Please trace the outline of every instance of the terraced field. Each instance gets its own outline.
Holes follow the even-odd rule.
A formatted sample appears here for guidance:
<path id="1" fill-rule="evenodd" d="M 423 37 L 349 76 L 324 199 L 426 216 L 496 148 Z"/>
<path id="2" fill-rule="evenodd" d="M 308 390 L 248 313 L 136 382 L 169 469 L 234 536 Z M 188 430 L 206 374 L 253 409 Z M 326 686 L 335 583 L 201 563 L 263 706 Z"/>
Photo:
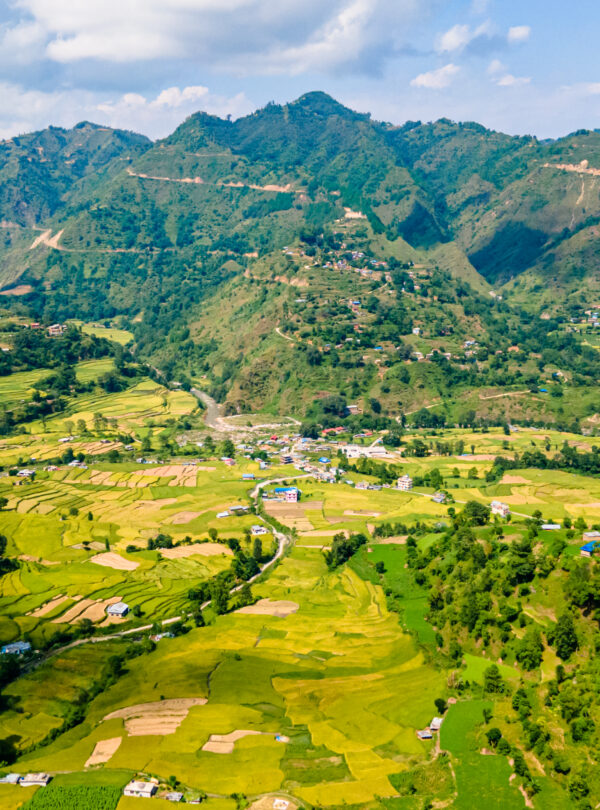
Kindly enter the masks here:
<path id="1" fill-rule="evenodd" d="M 433 709 L 430 695 L 443 687 L 443 675 L 428 667 L 410 637 L 401 632 L 396 617 L 389 614 L 381 591 L 348 569 L 328 575 L 321 556 L 304 549 L 296 549 L 256 593 L 275 599 L 295 598 L 299 611 L 284 618 L 236 614 L 218 618 L 215 624 L 179 638 L 161 642 L 155 652 L 129 663 L 129 674 L 93 701 L 86 723 L 60 742 L 23 759 L 22 767 L 58 770 L 82 768 L 99 740 L 121 737 L 120 745 L 103 769 L 130 768 L 150 772 L 175 774 L 180 781 L 223 796 L 236 792 L 249 794 L 286 789 L 311 804 L 356 804 L 395 794 L 388 777 L 425 757 L 428 745 L 418 741 L 413 729 L 428 722 Z M 172 734 L 153 733 L 141 738 L 114 712 L 140 703 L 149 729 L 162 699 L 207 699 L 205 705 L 190 706 Z M 228 735 L 240 729 L 259 733 L 236 735 L 232 753 L 214 753 L 203 749 L 212 734 Z M 80 653 L 76 650 L 66 655 L 76 660 Z"/>
<path id="2" fill-rule="evenodd" d="M 0 479 L 0 491 L 8 500 L 8 508 L 0 513 L 0 531 L 9 538 L 9 553 L 21 559 L 19 568 L 0 579 L 0 642 L 5 643 L 29 633 L 34 641 L 47 640 L 63 626 L 85 619 L 104 620 L 104 609 L 110 599 L 138 606 L 147 622 L 175 615 L 186 605 L 186 591 L 229 566 L 231 552 L 227 546 L 208 542 L 208 531 L 215 528 L 223 540 L 234 537 L 245 546 L 246 531 L 258 518 L 243 514 L 224 519 L 215 517 L 228 507 L 248 504 L 247 483 L 242 481 L 240 472 L 215 461 L 212 472 L 202 471 L 191 465 L 98 465 L 87 470 L 65 467 L 49 473 L 40 473 L 34 482 L 17 487 L 15 478 Z M 146 551 L 148 540 L 161 532 L 170 534 L 174 543 L 184 541 L 189 544 L 162 551 Z M 265 549 L 273 541 L 271 533 L 262 537 Z"/>

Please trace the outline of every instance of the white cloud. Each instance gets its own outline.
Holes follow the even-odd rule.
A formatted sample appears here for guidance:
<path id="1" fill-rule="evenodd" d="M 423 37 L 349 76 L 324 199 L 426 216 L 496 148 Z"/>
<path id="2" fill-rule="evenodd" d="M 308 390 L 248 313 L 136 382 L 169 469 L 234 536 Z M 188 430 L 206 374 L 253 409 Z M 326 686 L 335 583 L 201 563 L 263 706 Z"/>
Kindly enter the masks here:
<path id="1" fill-rule="evenodd" d="M 5 82 L 0 84 L 0 138 L 6 138 L 52 125 L 70 127 L 82 120 L 90 120 L 97 123 L 144 133 L 152 137 L 162 137 L 173 131 L 184 118 L 199 109 L 223 117 L 227 115 L 238 117 L 252 111 L 254 107 L 243 93 L 228 97 L 211 93 L 207 87 L 193 86 L 181 88 L 173 87 L 164 90 L 150 100 L 140 93 L 127 93 L 108 101 L 95 92 L 76 90 L 59 90 L 47 92 L 35 90 L 26 90 L 17 85 Z"/>
<path id="2" fill-rule="evenodd" d="M 506 70 L 505 65 L 499 60 L 494 58 L 490 63 L 487 69 L 488 74 L 495 75 Z"/>
<path id="3" fill-rule="evenodd" d="M 455 53 L 463 51 L 469 44 L 481 38 L 485 38 L 489 39 L 491 35 L 491 26 L 488 20 L 477 27 L 473 29 L 468 25 L 457 24 L 439 36 L 436 41 L 436 49 L 438 53 Z"/>
<path id="4" fill-rule="evenodd" d="M 414 87 L 430 89 L 443 89 L 449 86 L 454 78 L 461 69 L 457 66 L 451 63 L 441 68 L 420 74 L 413 79 L 410 83 Z"/>
<path id="5" fill-rule="evenodd" d="M 515 43 L 520 43 L 526 41 L 530 38 L 531 30 L 530 26 L 523 25 L 519 26 L 514 26 L 509 29 L 507 37 L 508 42 L 512 44 Z"/>
<path id="6" fill-rule="evenodd" d="M 532 78 L 528 77 L 516 77 L 511 74 L 506 74 L 496 80 L 497 85 L 501 87 L 512 87 L 525 85 L 530 84 Z"/>
<path id="7" fill-rule="evenodd" d="M 44 32 L 44 40 L 37 53 L 55 62 L 65 64 L 88 60 L 122 63 L 150 60 L 191 60 L 232 72 L 297 73 L 312 70 L 334 71 L 351 66 L 367 72 L 380 68 L 384 60 L 404 45 L 411 45 L 410 25 L 419 21 L 436 0 L 332 0 L 328 3 L 317 0 L 195 0 L 16 0 L 17 7 Z"/>
<path id="8" fill-rule="evenodd" d="M 436 46 L 437 52 L 452 52 L 462 50 L 472 37 L 469 25 L 461 25 L 457 24 L 443 34 L 439 36 Z"/>

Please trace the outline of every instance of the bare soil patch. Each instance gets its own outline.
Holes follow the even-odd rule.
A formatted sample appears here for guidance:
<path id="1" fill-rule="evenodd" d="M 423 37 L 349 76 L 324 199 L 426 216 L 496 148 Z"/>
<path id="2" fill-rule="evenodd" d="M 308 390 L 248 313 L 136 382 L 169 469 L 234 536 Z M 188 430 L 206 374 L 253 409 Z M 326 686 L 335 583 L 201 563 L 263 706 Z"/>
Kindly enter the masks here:
<path id="1" fill-rule="evenodd" d="M 37 609 L 28 614 L 34 617 L 42 617 L 46 615 L 69 599 L 69 596 L 61 595 L 54 598 L 48 602 Z"/>
<path id="2" fill-rule="evenodd" d="M 188 466 L 174 464 L 172 465 L 152 466 L 139 472 L 143 475 L 165 478 L 172 478 L 168 486 L 196 486 L 197 476 L 197 468 L 194 466 Z"/>
<path id="3" fill-rule="evenodd" d="M 522 476 L 516 475 L 505 474 L 500 482 L 503 484 L 531 484 L 531 481 L 526 479 Z"/>
<path id="4" fill-rule="evenodd" d="M 279 600 L 261 599 L 253 605 L 247 606 L 235 611 L 242 614 L 263 615 L 268 615 L 283 618 L 298 611 L 299 605 L 293 601 L 285 600 Z"/>
<path id="5" fill-rule="evenodd" d="M 344 510 L 344 515 L 349 516 L 358 516 L 377 517 L 381 516 L 382 512 L 363 510 Z"/>
<path id="6" fill-rule="evenodd" d="M 23 554 L 19 555 L 18 559 L 24 561 L 29 562 L 33 562 L 47 566 L 59 565 L 60 563 L 57 561 L 52 561 L 41 558 L 37 558 L 31 555 Z"/>
<path id="7" fill-rule="evenodd" d="M 188 511 L 183 511 L 175 514 L 169 518 L 166 522 L 175 525 L 187 524 L 198 517 L 201 516 L 202 512 Z"/>
<path id="8" fill-rule="evenodd" d="M 28 294 L 33 291 L 32 285 L 18 285 L 14 287 L 0 292 L 0 296 L 20 296 Z"/>
<path id="9" fill-rule="evenodd" d="M 214 734 L 210 736 L 209 740 L 203 745 L 202 750 L 214 753 L 223 754 L 233 754 L 235 742 L 247 736 L 254 736 L 263 734 L 265 733 L 253 730 L 237 730 L 225 735 Z"/>
<path id="10" fill-rule="evenodd" d="M 378 544 L 387 545 L 402 545 L 406 544 L 407 539 L 408 535 L 404 535 L 402 536 L 398 536 L 383 538 L 374 541 Z"/>
<path id="11" fill-rule="evenodd" d="M 232 556 L 233 553 L 229 547 L 218 543 L 194 543 L 196 544 L 175 547 L 170 549 L 162 549 L 162 556 L 169 559 L 176 559 L 199 555 L 202 556 L 214 556 L 223 555 Z"/>
<path id="12" fill-rule="evenodd" d="M 111 738 L 97 742 L 91 755 L 85 763 L 85 767 L 103 764 L 109 761 L 113 755 L 118 749 L 122 741 L 122 737 Z"/>
<path id="13" fill-rule="evenodd" d="M 102 566 L 111 568 L 116 570 L 131 571 L 135 570 L 139 565 L 139 563 L 126 559 L 114 552 L 104 552 L 92 557 L 89 562 Z"/>
<path id="14" fill-rule="evenodd" d="M 161 735 L 167 735 L 175 732 L 187 716 L 190 709 L 194 706 L 207 704 L 207 700 L 203 698 L 179 698 L 143 704 L 138 704 L 115 711 L 105 716 L 104 721 L 116 718 L 121 718 L 125 720 L 125 726 L 130 736 Z"/>

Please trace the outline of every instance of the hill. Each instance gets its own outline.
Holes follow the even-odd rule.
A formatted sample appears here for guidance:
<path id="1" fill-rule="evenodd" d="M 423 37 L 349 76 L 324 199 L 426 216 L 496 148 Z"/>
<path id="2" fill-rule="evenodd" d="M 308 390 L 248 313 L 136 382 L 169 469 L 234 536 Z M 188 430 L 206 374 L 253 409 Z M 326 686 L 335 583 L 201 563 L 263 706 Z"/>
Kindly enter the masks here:
<path id="1" fill-rule="evenodd" d="M 475 408 L 479 417 L 507 418 L 506 410 L 491 407 L 496 387 L 534 391 L 551 383 L 580 403 L 578 391 L 595 373 L 595 352 L 589 354 L 578 336 L 568 338 L 569 322 L 588 319 L 598 287 L 595 240 L 600 211 L 595 185 L 600 166 L 600 133 L 582 131 L 551 143 L 490 131 L 475 123 L 409 122 L 399 128 L 348 109 L 323 93 L 310 93 L 287 105 L 272 104 L 235 122 L 197 112 L 161 142 L 85 123 L 69 131 L 52 128 L 0 144 L 1 215 L 4 234 L 0 280 L 5 310 L 45 322 L 113 320 L 133 332 L 136 357 L 160 368 L 170 378 L 203 379 L 233 408 L 287 408 L 306 413 L 312 400 L 341 393 L 379 401 L 389 416 L 431 404 L 440 396 L 464 411 L 467 388 L 485 389 L 488 406 Z M 537 355 L 546 347 L 571 345 L 582 362 L 569 369 L 557 356 L 539 366 Z M 412 365 L 405 390 L 397 391 L 395 366 L 418 360 L 420 385 L 414 385 Z M 540 408 L 542 420 L 560 420 L 564 401 Z M 234 340 L 219 311 L 224 302 L 236 328 Z M 454 368 L 452 374 L 429 367 L 440 356 Z M 300 398 L 292 380 L 298 371 L 306 390 Z M 576 417 L 594 416 L 576 408 Z M 507 354 L 516 345 L 521 354 Z"/>

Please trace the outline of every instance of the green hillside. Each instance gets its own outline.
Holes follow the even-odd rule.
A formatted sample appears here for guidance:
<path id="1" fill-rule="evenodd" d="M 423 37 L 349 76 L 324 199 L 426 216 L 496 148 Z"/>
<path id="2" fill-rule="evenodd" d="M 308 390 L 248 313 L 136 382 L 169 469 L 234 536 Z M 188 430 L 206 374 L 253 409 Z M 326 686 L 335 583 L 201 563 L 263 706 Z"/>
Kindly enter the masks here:
<path id="1" fill-rule="evenodd" d="M 568 334 L 568 321 L 587 319 L 598 289 L 595 242 L 600 213 L 594 170 L 600 166 L 600 133 L 583 131 L 553 142 L 507 136 L 474 123 L 410 122 L 398 128 L 348 109 L 323 93 L 309 93 L 291 104 L 269 106 L 235 122 L 197 112 L 168 137 L 153 144 L 141 136 L 84 123 L 68 131 L 54 128 L 0 143 L 2 239 L 0 243 L 2 299 L 7 312 L 44 322 L 114 320 L 134 334 L 133 353 L 173 378 L 202 379 L 232 407 L 307 412 L 313 400 L 332 395 L 380 401 L 383 415 L 396 416 L 444 398 L 453 419 L 472 389 L 485 389 L 477 415 L 507 419 L 505 409 L 488 405 L 504 389 L 518 393 L 558 384 L 563 395 L 536 409 L 542 421 L 592 417 L 576 389 L 594 378 L 597 356 Z M 547 350 L 567 351 L 580 359 L 574 368 Z M 579 407 L 565 408 L 565 396 Z"/>

